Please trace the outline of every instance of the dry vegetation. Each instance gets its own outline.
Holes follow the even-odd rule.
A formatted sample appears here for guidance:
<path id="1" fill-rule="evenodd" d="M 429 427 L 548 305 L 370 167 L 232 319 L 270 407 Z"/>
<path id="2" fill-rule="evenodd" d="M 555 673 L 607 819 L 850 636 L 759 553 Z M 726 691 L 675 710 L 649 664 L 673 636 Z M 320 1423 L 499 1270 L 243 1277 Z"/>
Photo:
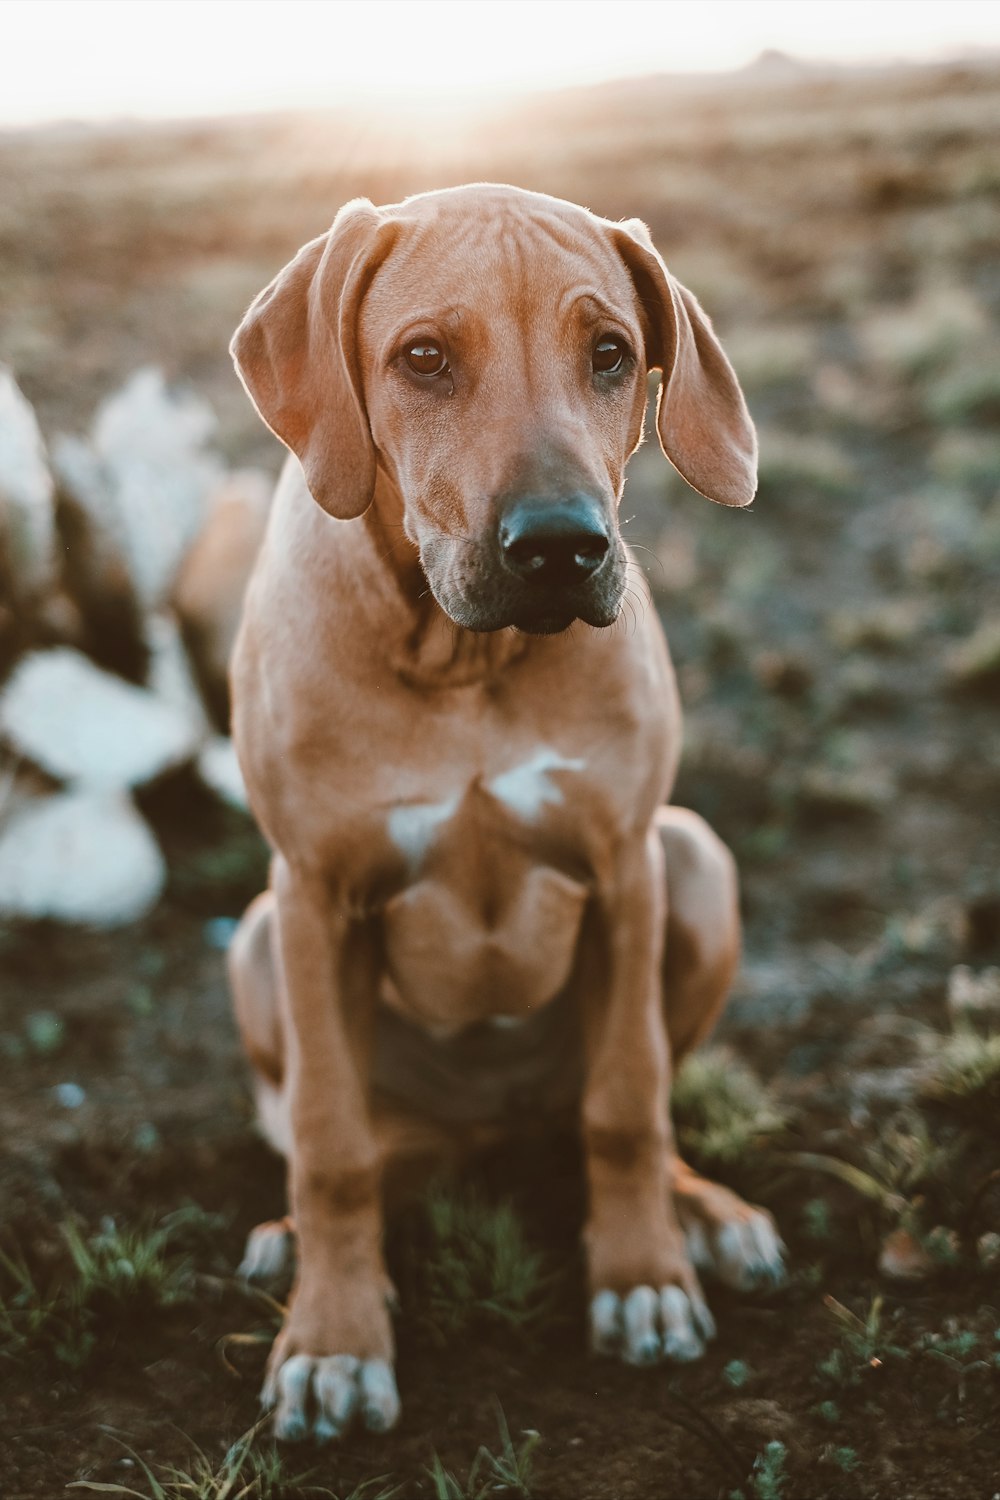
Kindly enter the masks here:
<path id="1" fill-rule="evenodd" d="M 397 1434 L 287 1463 L 249 1432 L 275 1305 L 244 1295 L 230 1277 L 248 1226 L 281 1210 L 281 1174 L 254 1139 L 211 918 L 234 916 L 263 879 L 263 852 L 252 830 L 179 775 L 143 794 L 172 865 L 169 895 L 149 920 L 115 938 L 11 925 L 0 934 L 3 1159 L 0 1163 L 0 1374 L 4 1494 L 55 1497 L 71 1480 L 147 1496 L 464 1496 L 508 1493 L 553 1500 L 985 1498 L 1000 1488 L 1000 1162 L 997 1145 L 1000 924 L 1000 782 L 995 753 L 1000 685 L 1000 174 L 995 141 L 1000 71 L 986 66 L 852 76 L 751 76 L 731 87 L 648 81 L 556 97 L 423 140 L 387 125 L 318 117 L 0 137 L 0 346 L 48 431 L 82 429 L 100 397 L 150 360 L 189 381 L 217 407 L 227 456 L 277 467 L 278 456 L 236 385 L 224 349 L 244 304 L 291 252 L 358 191 L 380 200 L 477 176 L 505 179 L 649 222 L 672 267 L 711 310 L 742 376 L 762 434 L 762 494 L 749 515 L 720 511 L 691 495 L 649 447 L 634 459 L 624 512 L 676 656 L 689 722 L 679 799 L 704 811 L 738 852 L 744 883 L 748 954 L 719 1052 L 698 1061 L 679 1094 L 679 1131 L 689 1153 L 773 1208 L 794 1251 L 791 1287 L 756 1304 L 716 1295 L 721 1337 L 703 1365 L 636 1373 L 584 1358 L 577 1239 L 581 1191 L 572 1141 L 527 1141 L 489 1158 L 456 1200 L 438 1192 L 395 1224 L 390 1251 L 404 1301 L 399 1330 L 404 1417 Z M 908 1256 L 913 1280 L 886 1275 Z"/>

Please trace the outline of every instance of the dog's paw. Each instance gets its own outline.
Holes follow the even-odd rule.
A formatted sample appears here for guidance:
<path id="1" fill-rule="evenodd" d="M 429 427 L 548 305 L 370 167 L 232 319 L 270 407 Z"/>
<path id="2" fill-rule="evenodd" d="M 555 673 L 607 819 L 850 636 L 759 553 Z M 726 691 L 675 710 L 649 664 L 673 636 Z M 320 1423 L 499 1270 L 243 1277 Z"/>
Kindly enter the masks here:
<path id="1" fill-rule="evenodd" d="M 242 1260 L 237 1270 L 237 1277 L 252 1283 L 264 1285 L 290 1280 L 294 1271 L 296 1247 L 294 1231 L 288 1218 L 263 1223 L 255 1227 L 248 1236 Z"/>
<path id="2" fill-rule="evenodd" d="M 298 1442 L 310 1438 L 322 1445 L 343 1436 L 356 1421 L 372 1433 L 388 1432 L 397 1422 L 401 1408 L 393 1367 L 385 1358 L 362 1360 L 350 1354 L 316 1357 L 301 1353 L 293 1355 L 268 1373 L 260 1398 L 264 1410 L 274 1410 L 274 1433 L 279 1442 Z"/>
<path id="3" fill-rule="evenodd" d="M 675 1284 L 656 1289 L 651 1286 L 637 1286 L 623 1296 L 611 1290 L 599 1290 L 590 1304 L 591 1343 L 595 1352 L 619 1357 L 633 1365 L 649 1365 L 665 1360 L 686 1363 L 700 1358 L 705 1352 L 706 1342 L 716 1335 L 715 1324 L 707 1305 L 697 1290 L 686 1291 Z"/>
<path id="4" fill-rule="evenodd" d="M 684 1225 L 688 1253 L 697 1271 L 716 1276 L 726 1286 L 745 1292 L 780 1286 L 786 1281 L 785 1247 L 769 1214 L 763 1210 L 751 1208 L 739 1202 L 740 1214 L 716 1220 L 692 1218 Z"/>

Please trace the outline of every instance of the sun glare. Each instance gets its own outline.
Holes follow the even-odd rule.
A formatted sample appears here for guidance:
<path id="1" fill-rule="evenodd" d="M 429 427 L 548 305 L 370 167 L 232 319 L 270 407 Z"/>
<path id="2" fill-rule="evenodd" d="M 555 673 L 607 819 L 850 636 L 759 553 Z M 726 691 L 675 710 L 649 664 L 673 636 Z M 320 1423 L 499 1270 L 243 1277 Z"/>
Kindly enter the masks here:
<path id="1" fill-rule="evenodd" d="M 926 60 L 1000 45 L 1000 8 L 983 0 L 917 0 L 905 5 L 894 0 L 0 0 L 3 54 L 0 60 L 0 121 L 9 124 L 71 118 L 152 117 L 366 104 L 427 114 L 474 101 L 488 102 L 509 93 L 660 71 L 719 71 L 744 66 L 769 47 L 810 60 L 850 63 Z"/>

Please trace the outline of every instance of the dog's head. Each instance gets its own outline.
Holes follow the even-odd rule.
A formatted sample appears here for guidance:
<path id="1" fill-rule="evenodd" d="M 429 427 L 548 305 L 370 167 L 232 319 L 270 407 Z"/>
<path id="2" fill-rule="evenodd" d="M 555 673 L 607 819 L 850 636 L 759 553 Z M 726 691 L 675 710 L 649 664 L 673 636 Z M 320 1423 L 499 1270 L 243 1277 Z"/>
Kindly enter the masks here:
<path id="1" fill-rule="evenodd" d="M 578 618 L 599 627 L 615 620 L 625 591 L 625 555 L 616 520 L 626 461 L 641 439 L 648 369 L 662 371 L 656 424 L 663 451 L 691 486 L 713 500 L 742 507 L 752 500 L 756 482 L 756 438 L 736 377 L 696 299 L 668 273 L 641 221 L 611 223 L 569 203 L 507 187 L 478 185 L 422 195 L 382 210 L 361 199 L 345 205 L 327 234 L 305 246 L 252 305 L 231 348 L 242 381 L 265 422 L 300 459 L 310 491 L 321 507 L 342 520 L 361 515 L 371 503 L 380 466 L 402 496 L 404 526 L 440 607 L 458 624 L 482 632 L 513 625 L 536 634 L 561 630 Z"/>

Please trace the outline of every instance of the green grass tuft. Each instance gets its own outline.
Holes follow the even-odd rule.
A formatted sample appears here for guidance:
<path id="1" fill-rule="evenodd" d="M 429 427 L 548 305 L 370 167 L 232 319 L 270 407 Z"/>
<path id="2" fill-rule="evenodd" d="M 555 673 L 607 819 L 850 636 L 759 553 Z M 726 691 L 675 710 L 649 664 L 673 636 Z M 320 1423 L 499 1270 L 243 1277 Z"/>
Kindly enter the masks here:
<path id="1" fill-rule="evenodd" d="M 296 1497 L 315 1497 L 319 1500 L 392 1500 L 401 1493 L 397 1486 L 388 1486 L 383 1478 L 368 1481 L 357 1487 L 348 1495 L 339 1495 L 328 1489 L 308 1484 L 310 1473 L 291 1475 L 286 1472 L 282 1457 L 273 1446 L 259 1450 L 254 1444 L 263 1423 L 259 1423 L 234 1442 L 219 1463 L 215 1463 L 195 1444 L 192 1467 L 158 1466 L 155 1473 L 141 1457 L 128 1449 L 141 1469 L 148 1488 L 141 1490 L 115 1483 L 82 1480 L 69 1484 L 67 1488 L 145 1500 L 292 1500 Z"/>
<path id="2" fill-rule="evenodd" d="M 671 1102 L 678 1140 L 683 1152 L 705 1167 L 733 1165 L 754 1149 L 763 1138 L 781 1131 L 787 1122 L 784 1115 L 765 1087 L 750 1068 L 723 1048 L 711 1048 L 696 1053 L 686 1060 L 673 1084 Z"/>
<path id="3" fill-rule="evenodd" d="M 432 1483 L 434 1500 L 481 1500 L 498 1493 L 531 1500 L 530 1478 L 534 1452 L 540 1440 L 540 1434 L 533 1430 L 524 1431 L 520 1445 L 514 1445 L 503 1410 L 497 1402 L 496 1412 L 501 1444 L 500 1452 L 496 1455 L 484 1446 L 480 1447 L 473 1460 L 464 1483 L 453 1473 L 445 1469 L 438 1454 L 434 1452 L 431 1465 L 425 1469 Z"/>
<path id="4" fill-rule="evenodd" d="M 977 1113 L 981 1110 L 991 1110 L 1000 1104 L 1000 1032 L 985 1036 L 971 1029 L 960 1029 L 941 1043 L 925 1090 L 929 1096 L 963 1106 Z"/>
<path id="5" fill-rule="evenodd" d="M 530 1248 L 521 1222 L 510 1202 L 488 1203 L 475 1191 L 440 1188 L 429 1193 L 424 1206 L 427 1236 L 419 1267 L 421 1314 L 434 1335 L 444 1341 L 485 1322 L 526 1330 L 541 1319 L 552 1304 L 553 1277 L 543 1254 Z"/>
<path id="6" fill-rule="evenodd" d="M 17 1251 L 0 1252 L 0 1355 L 14 1361 L 46 1356 L 71 1369 L 82 1369 L 104 1336 L 112 1336 L 125 1318 L 193 1301 L 196 1290 L 192 1245 L 209 1228 L 216 1231 L 219 1220 L 193 1205 L 172 1212 L 155 1224 L 121 1227 L 109 1220 L 89 1235 L 72 1221 L 61 1226 L 67 1252 L 63 1266 L 53 1274 L 42 1275 Z"/>
<path id="7" fill-rule="evenodd" d="M 750 1493 L 754 1500 L 781 1500 L 785 1493 L 787 1448 L 780 1441 L 774 1440 L 766 1445 L 764 1452 L 755 1459 L 750 1479 Z M 731 1492 L 729 1500 L 745 1500 L 745 1492 L 741 1490 Z"/>

